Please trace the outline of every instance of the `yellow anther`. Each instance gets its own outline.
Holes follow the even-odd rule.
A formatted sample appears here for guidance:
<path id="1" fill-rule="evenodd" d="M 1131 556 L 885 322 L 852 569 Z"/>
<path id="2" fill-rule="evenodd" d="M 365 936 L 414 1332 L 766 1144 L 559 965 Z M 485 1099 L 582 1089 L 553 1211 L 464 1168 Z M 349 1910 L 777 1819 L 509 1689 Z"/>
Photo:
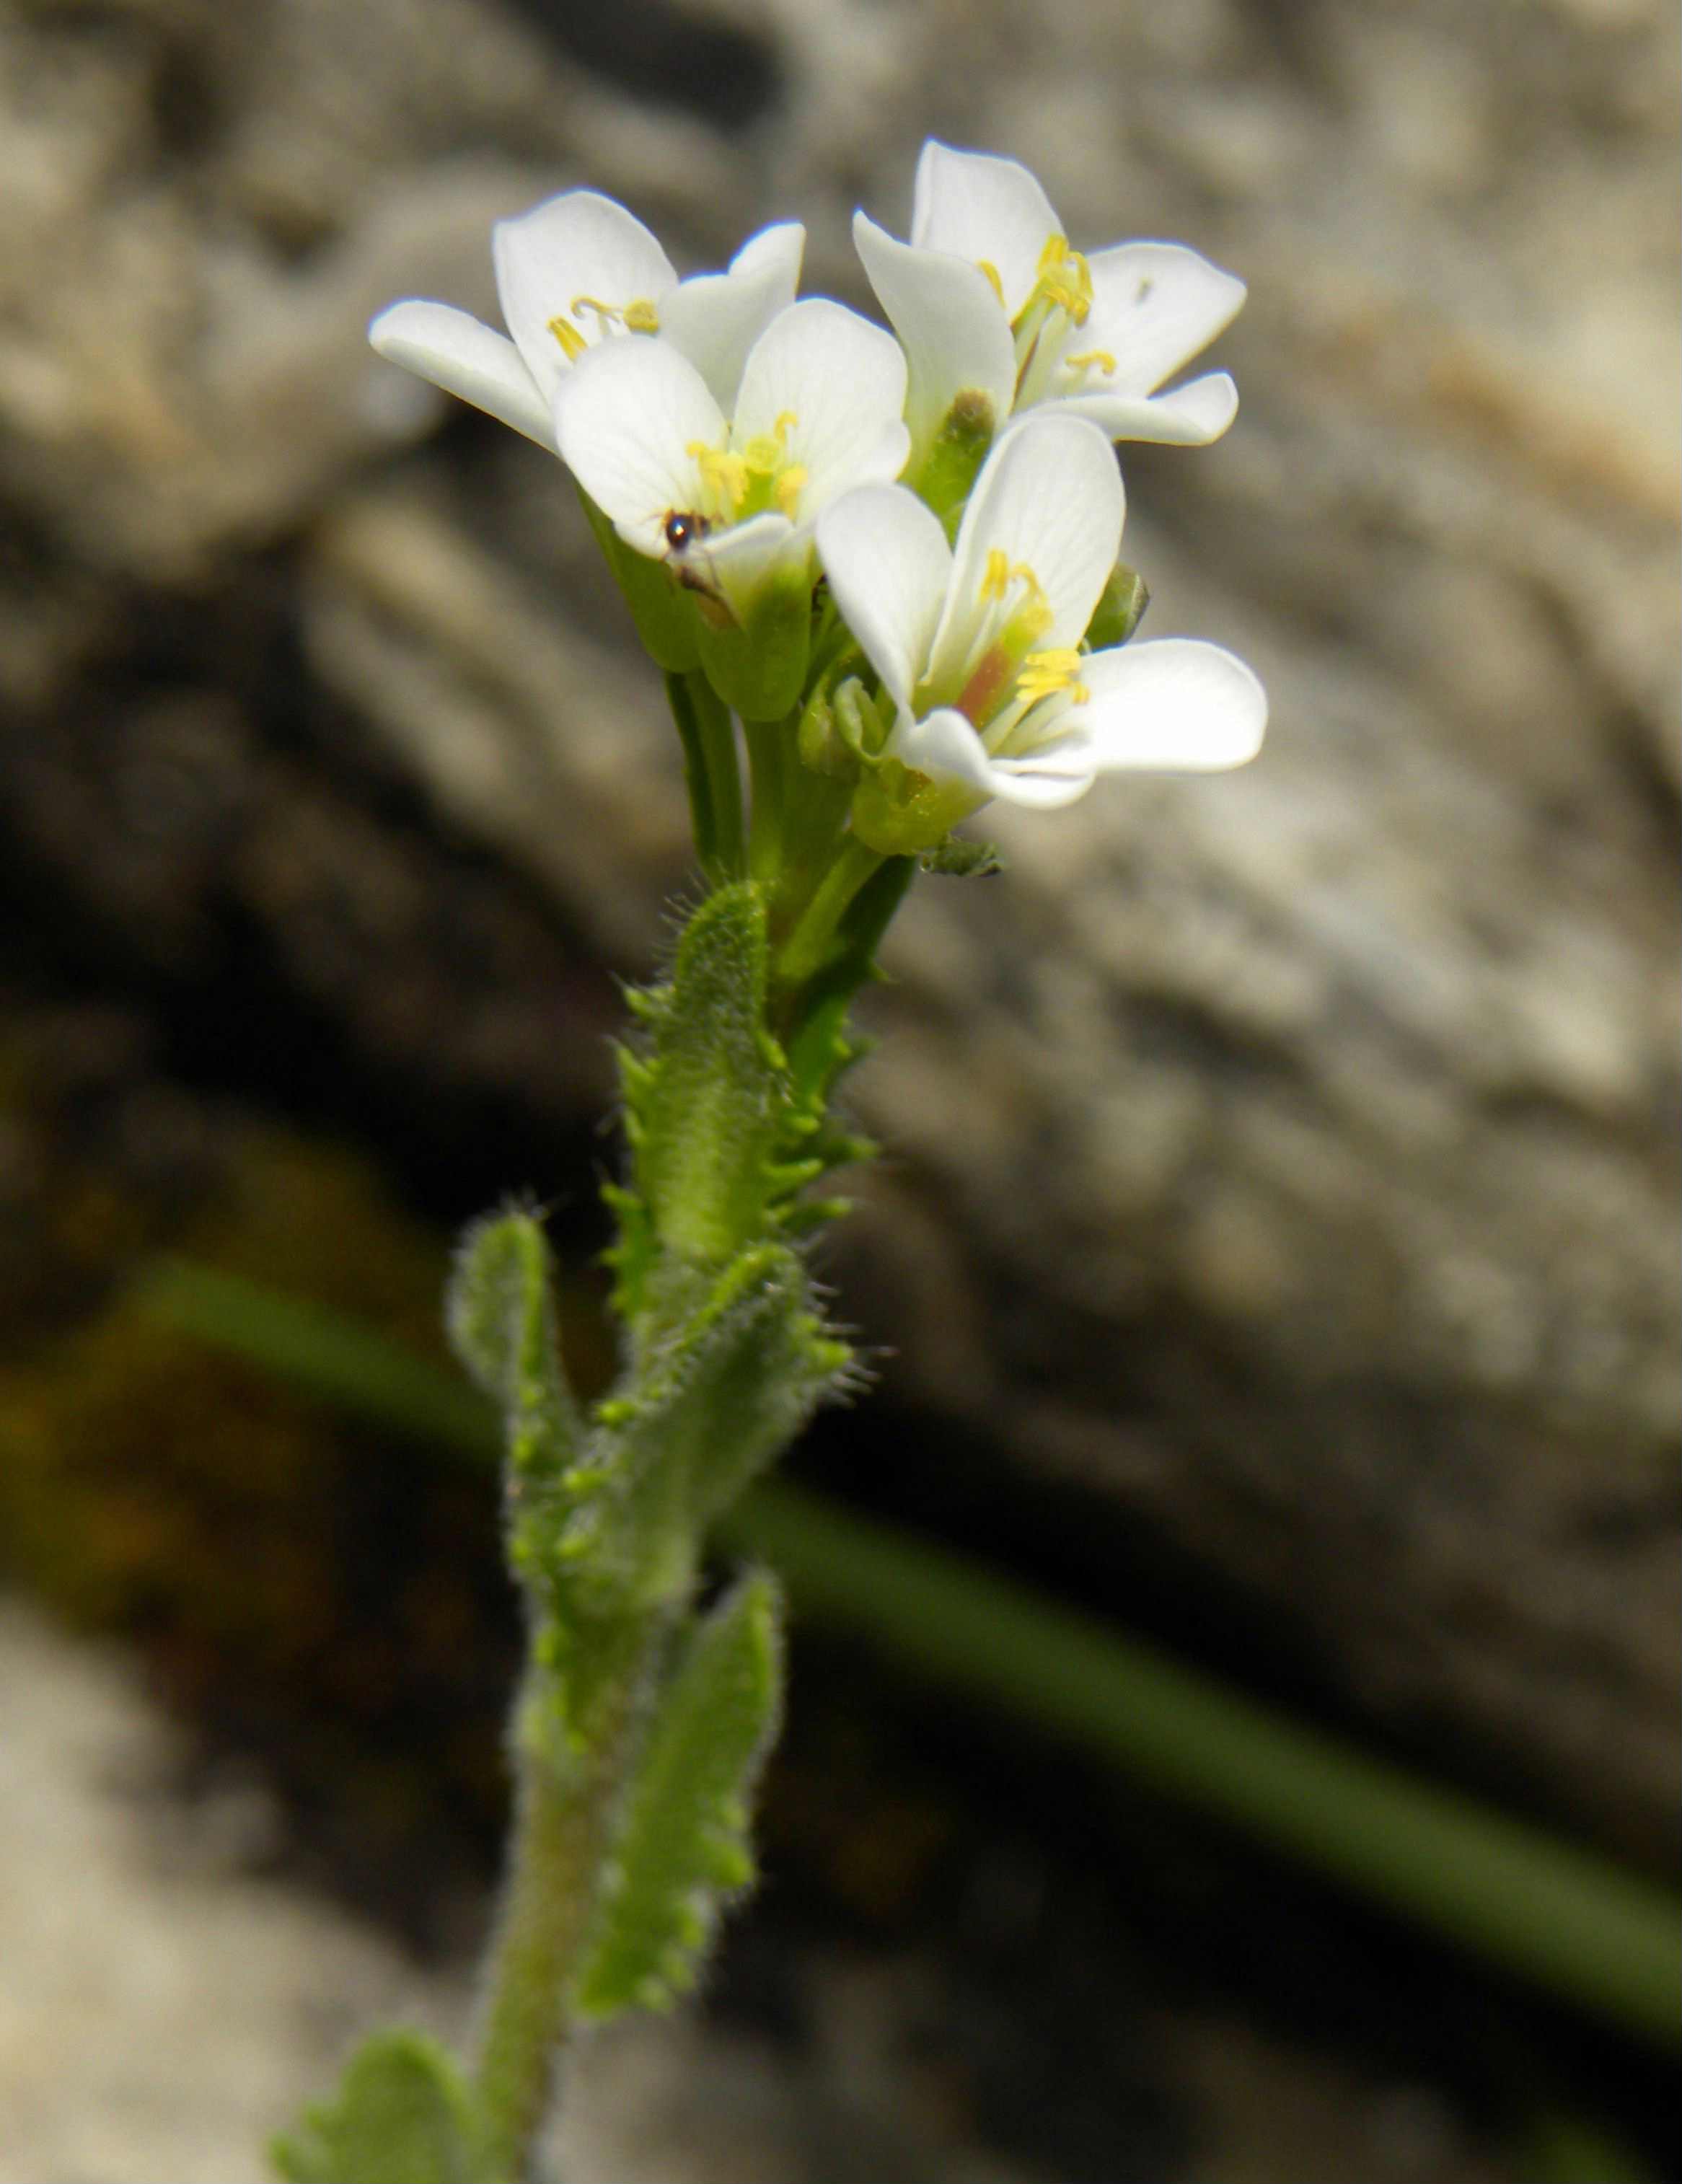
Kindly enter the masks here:
<path id="1" fill-rule="evenodd" d="M 1021 583 L 1028 596 L 1022 612 L 1044 613 L 1047 622 L 1050 619 L 1050 610 L 1045 608 L 1044 589 L 1033 569 L 1026 564 L 1011 564 L 1002 549 L 989 549 L 979 591 L 982 600 L 996 599 L 1003 602 L 1012 583 Z"/>
<path id="2" fill-rule="evenodd" d="M 1016 695 L 1030 704 L 1044 697 L 1073 688 L 1078 693 L 1081 687 L 1076 682 L 1081 656 L 1077 649 L 1061 648 L 1028 653 L 1016 683 Z M 1084 702 L 1083 692 L 1076 702 Z"/>
<path id="3" fill-rule="evenodd" d="M 1065 237 L 1055 234 L 1049 237 L 1043 249 L 1038 270 L 1035 294 L 1052 305 L 1061 307 L 1076 326 L 1083 324 L 1089 313 L 1093 294 L 1089 270 L 1083 254 L 1071 249 Z"/>
<path id="4" fill-rule="evenodd" d="M 650 299 L 638 299 L 627 305 L 622 314 L 623 322 L 627 331 L 652 334 L 658 333 L 660 324 L 657 305 Z"/>
<path id="5" fill-rule="evenodd" d="M 572 299 L 570 307 L 571 315 L 576 320 L 585 310 L 594 312 L 604 330 L 610 322 L 622 319 L 623 314 L 619 308 L 586 295 L 578 295 Z"/>
<path id="6" fill-rule="evenodd" d="M 776 481 L 774 490 L 778 509 L 793 521 L 795 515 L 800 493 L 807 481 L 808 472 L 805 465 L 791 465 L 783 470 Z"/>
<path id="7" fill-rule="evenodd" d="M 1048 649 L 1027 654 L 1024 661 L 1025 669 L 1039 674 L 1053 676 L 1066 682 L 1078 673 L 1082 656 L 1077 647 Z"/>
<path id="8" fill-rule="evenodd" d="M 584 351 L 588 344 L 585 337 L 562 315 L 558 315 L 548 320 L 548 329 L 555 337 L 568 361 L 574 362 Z"/>
<path id="9" fill-rule="evenodd" d="M 1094 369 L 1107 376 L 1113 376 L 1117 369 L 1115 357 L 1106 351 L 1095 349 L 1070 355 L 1063 359 L 1064 365 L 1069 369 L 1078 371 Z"/>
<path id="10" fill-rule="evenodd" d="M 779 414 L 773 425 L 773 435 L 779 446 L 785 442 L 788 435 L 798 424 L 797 412 L 785 411 Z"/>
<path id="11" fill-rule="evenodd" d="M 983 259 L 977 262 L 978 267 L 990 284 L 1001 306 L 1005 305 L 1001 277 L 998 269 L 991 261 Z"/>
<path id="12" fill-rule="evenodd" d="M 714 448 L 700 442 L 687 443 L 685 452 L 696 462 L 708 491 L 718 505 L 733 516 L 748 494 L 750 465 L 743 454 Z"/>

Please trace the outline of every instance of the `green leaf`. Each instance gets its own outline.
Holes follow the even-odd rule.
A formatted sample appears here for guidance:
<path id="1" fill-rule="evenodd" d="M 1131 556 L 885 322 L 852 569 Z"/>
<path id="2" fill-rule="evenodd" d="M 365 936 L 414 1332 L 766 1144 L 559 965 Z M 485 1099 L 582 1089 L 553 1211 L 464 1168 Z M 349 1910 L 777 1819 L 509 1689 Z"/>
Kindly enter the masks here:
<path id="1" fill-rule="evenodd" d="M 469 1373 L 502 1407 L 507 1423 L 510 1463 L 516 1474 L 535 1480 L 553 1479 L 575 1462 L 582 1441 L 582 1424 L 560 1361 L 556 1336 L 550 1255 L 540 1222 L 530 1212 L 516 1210 L 487 1217 L 470 1227 L 459 1247 L 448 1293 L 447 1318 L 452 1342 Z"/>
<path id="2" fill-rule="evenodd" d="M 658 1527 L 705 1528 L 800 1431 L 820 1401 L 843 1384 L 852 1360 L 848 1345 L 827 1333 L 815 1305 L 804 1264 L 792 1248 L 772 1243 L 740 1255 L 649 1367 L 634 1393 L 603 1405 L 598 1415 L 618 1446 L 604 1463 L 608 1484 L 598 1510 L 620 1538 L 578 1536 L 574 1552 L 610 1564 L 629 1551 L 659 1563 Z"/>
<path id="3" fill-rule="evenodd" d="M 764 1025 L 769 960 L 764 905 L 757 889 L 746 882 L 717 890 L 697 911 L 682 936 L 670 984 L 634 997 L 648 1032 L 641 1051 L 621 1053 L 631 1158 L 631 1195 L 639 1208 L 626 1225 L 628 1251 L 615 1255 L 625 1309 L 633 1319 L 646 1307 L 643 1273 L 657 1252 L 672 1255 L 681 1268 L 717 1269 L 775 1226 L 774 1203 L 799 1187 L 810 1172 L 788 1164 L 798 1128 L 786 1061 Z M 614 1201 L 623 1218 L 630 1210 L 620 1195 Z"/>
<path id="4" fill-rule="evenodd" d="M 581 1568 L 576 1542 L 595 1536 L 589 1513 L 607 1484 L 598 1452 L 590 1447 L 561 1366 L 556 1340 L 550 1255 L 540 1223 L 533 1214 L 516 1211 L 487 1217 L 470 1229 L 459 1252 L 447 1302 L 453 1343 L 469 1369 L 504 1409 L 508 1561 L 544 1609 L 543 1663 L 549 1671 L 549 1747 L 557 1765 L 582 1745 L 593 1696 L 615 1670 L 625 1642 L 623 1602 L 611 1582 L 614 1572 Z"/>
<path id="5" fill-rule="evenodd" d="M 694 1981 L 725 1900 L 744 1892 L 755 1875 L 749 1835 L 749 1808 L 761 1763 L 778 1725 L 782 1680 L 780 1588 L 767 1573 L 748 1575 L 695 1630 L 649 1727 L 610 1857 L 594 1930 L 582 1965 L 574 2000 L 580 2014 L 601 2020 L 632 2007 L 665 2008 Z"/>
<path id="6" fill-rule="evenodd" d="M 310 2108 L 295 2133 L 279 2137 L 270 2148 L 272 2164 L 287 2184 L 476 2184 L 474 2114 L 471 2095 L 453 2057 L 427 2035 L 394 2027 L 371 2035 L 348 2064 L 335 2098 Z"/>

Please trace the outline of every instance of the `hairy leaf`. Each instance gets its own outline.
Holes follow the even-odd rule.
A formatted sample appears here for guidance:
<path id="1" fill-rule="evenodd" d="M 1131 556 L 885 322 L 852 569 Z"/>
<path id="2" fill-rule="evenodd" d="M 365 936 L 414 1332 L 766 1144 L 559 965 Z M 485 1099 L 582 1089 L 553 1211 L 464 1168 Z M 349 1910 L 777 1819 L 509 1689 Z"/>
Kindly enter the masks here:
<path id="1" fill-rule="evenodd" d="M 824 1329 L 801 1259 L 791 1248 L 773 1243 L 743 1253 L 715 1284 L 705 1301 L 651 1364 L 637 1390 L 602 1406 L 598 1418 L 616 1442 L 603 1512 L 607 1522 L 625 1524 L 629 1536 L 646 1535 L 649 1522 L 675 1522 L 684 1533 L 706 1526 L 799 1432 L 820 1401 L 842 1384 L 852 1359 L 849 1346 Z M 680 1501 L 660 1500 L 649 1518 L 639 1515 L 633 1503 L 666 1479 L 677 1479 Z M 615 1485 L 626 1499 L 623 1516 L 612 1509 Z"/>
<path id="2" fill-rule="evenodd" d="M 370 2036 L 348 2064 L 335 2098 L 309 2109 L 296 2132 L 278 2138 L 270 2148 L 273 2166 L 287 2184 L 476 2184 L 473 2108 L 468 2088 L 452 2056 L 434 2041 L 417 2031 L 393 2027 Z"/>
<path id="3" fill-rule="evenodd" d="M 760 1572 L 748 1576 L 696 1627 L 649 1727 L 606 1874 L 595 1930 L 581 1970 L 574 1999 L 581 2014 L 604 2019 L 631 2007 L 665 2007 L 693 1983 L 724 1901 L 745 1889 L 755 1873 L 748 1831 L 750 1801 L 762 1761 L 777 1727 L 782 1689 L 781 1602 L 775 1579 Z"/>
<path id="4" fill-rule="evenodd" d="M 487 1217 L 469 1228 L 458 1253 L 447 1300 L 448 1323 L 454 1346 L 471 1374 L 501 1405 L 508 1423 L 510 1462 L 517 1474 L 541 1480 L 563 1472 L 575 1460 L 581 1441 L 581 1423 L 562 1369 L 557 1346 L 549 1253 L 540 1222 L 532 1212 L 515 1210 Z"/>

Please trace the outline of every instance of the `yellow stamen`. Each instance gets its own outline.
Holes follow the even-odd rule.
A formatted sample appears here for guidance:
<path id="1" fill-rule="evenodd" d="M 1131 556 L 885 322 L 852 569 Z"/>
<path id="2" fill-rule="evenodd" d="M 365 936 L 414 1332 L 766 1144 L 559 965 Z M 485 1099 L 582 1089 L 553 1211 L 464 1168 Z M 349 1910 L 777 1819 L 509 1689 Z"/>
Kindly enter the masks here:
<path id="1" fill-rule="evenodd" d="M 1073 648 L 1061 648 L 1028 653 L 1016 684 L 1016 695 L 1029 703 L 1072 688 L 1078 694 L 1075 702 L 1084 702 L 1085 694 L 1076 682 L 1082 655 Z"/>
<path id="2" fill-rule="evenodd" d="M 1005 305 L 1001 277 L 996 266 L 990 261 L 983 259 L 977 262 L 979 269 L 989 281 L 1001 306 Z"/>
<path id="3" fill-rule="evenodd" d="M 657 307 L 652 300 L 638 299 L 627 305 L 622 314 L 623 322 L 627 331 L 652 334 L 659 332 L 660 321 Z"/>
<path id="4" fill-rule="evenodd" d="M 1070 248 L 1066 237 L 1055 234 L 1049 237 L 1041 254 L 1034 294 L 1051 304 L 1061 307 L 1076 326 L 1083 325 L 1089 313 L 1093 292 L 1089 270 L 1084 255 Z"/>
<path id="5" fill-rule="evenodd" d="M 558 315 L 548 320 L 548 330 L 553 333 L 568 361 L 574 362 L 582 355 L 588 345 L 585 337 L 562 315 Z"/>
<path id="6" fill-rule="evenodd" d="M 1047 623 L 1052 617 L 1045 604 L 1043 588 L 1033 569 L 1026 564 L 1011 564 L 1002 549 L 989 549 L 979 592 L 982 599 L 1005 599 L 1011 583 L 1021 583 L 1027 592 L 1028 600 L 1020 613 L 1044 614 Z"/>
<path id="7" fill-rule="evenodd" d="M 687 443 L 685 453 L 697 462 L 708 490 L 721 506 L 733 514 L 745 497 L 748 490 L 749 465 L 741 454 L 713 448 L 700 442 Z"/>
<path id="8" fill-rule="evenodd" d="M 699 442 L 687 443 L 685 453 L 698 465 L 707 504 L 704 512 L 715 521 L 732 523 L 766 510 L 773 504 L 791 517 L 809 476 L 805 466 L 788 461 L 785 441 L 799 421 L 793 411 L 778 415 L 770 433 L 757 434 L 735 448 L 714 448 Z"/>
<path id="9" fill-rule="evenodd" d="M 1096 369 L 1106 376 L 1113 376 L 1117 369 L 1114 355 L 1100 348 L 1067 356 L 1062 359 L 1066 368 L 1078 371 Z"/>

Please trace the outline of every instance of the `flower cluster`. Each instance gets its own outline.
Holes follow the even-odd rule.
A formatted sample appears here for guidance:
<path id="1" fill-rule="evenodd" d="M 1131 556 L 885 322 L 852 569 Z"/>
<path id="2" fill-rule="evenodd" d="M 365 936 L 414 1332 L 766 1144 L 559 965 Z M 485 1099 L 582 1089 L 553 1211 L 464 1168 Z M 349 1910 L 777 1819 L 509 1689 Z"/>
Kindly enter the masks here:
<path id="1" fill-rule="evenodd" d="M 1072 800 L 1109 769 L 1209 770 L 1241 764 L 1260 748 L 1267 701 L 1251 671 L 1221 648 L 1185 638 L 1129 643 L 1144 588 L 1118 560 L 1125 503 L 1111 441 L 1209 443 L 1233 421 L 1237 393 L 1223 372 L 1163 387 L 1235 315 L 1244 285 L 1187 248 L 1154 241 L 1075 250 L 1036 180 L 1014 161 L 928 143 L 920 160 L 908 242 L 857 214 L 855 246 L 893 332 L 826 298 L 796 299 L 805 232 L 787 223 L 755 235 L 722 272 L 681 280 L 655 237 L 627 210 L 593 191 L 571 190 L 496 228 L 493 255 L 506 336 L 440 302 L 398 302 L 370 330 L 376 349 L 557 452 L 572 472 L 653 652 L 671 673 L 696 673 L 748 722 L 783 722 L 805 766 L 845 786 L 849 833 L 879 855 L 938 849 L 954 824 L 994 798 L 1047 808 Z"/>

